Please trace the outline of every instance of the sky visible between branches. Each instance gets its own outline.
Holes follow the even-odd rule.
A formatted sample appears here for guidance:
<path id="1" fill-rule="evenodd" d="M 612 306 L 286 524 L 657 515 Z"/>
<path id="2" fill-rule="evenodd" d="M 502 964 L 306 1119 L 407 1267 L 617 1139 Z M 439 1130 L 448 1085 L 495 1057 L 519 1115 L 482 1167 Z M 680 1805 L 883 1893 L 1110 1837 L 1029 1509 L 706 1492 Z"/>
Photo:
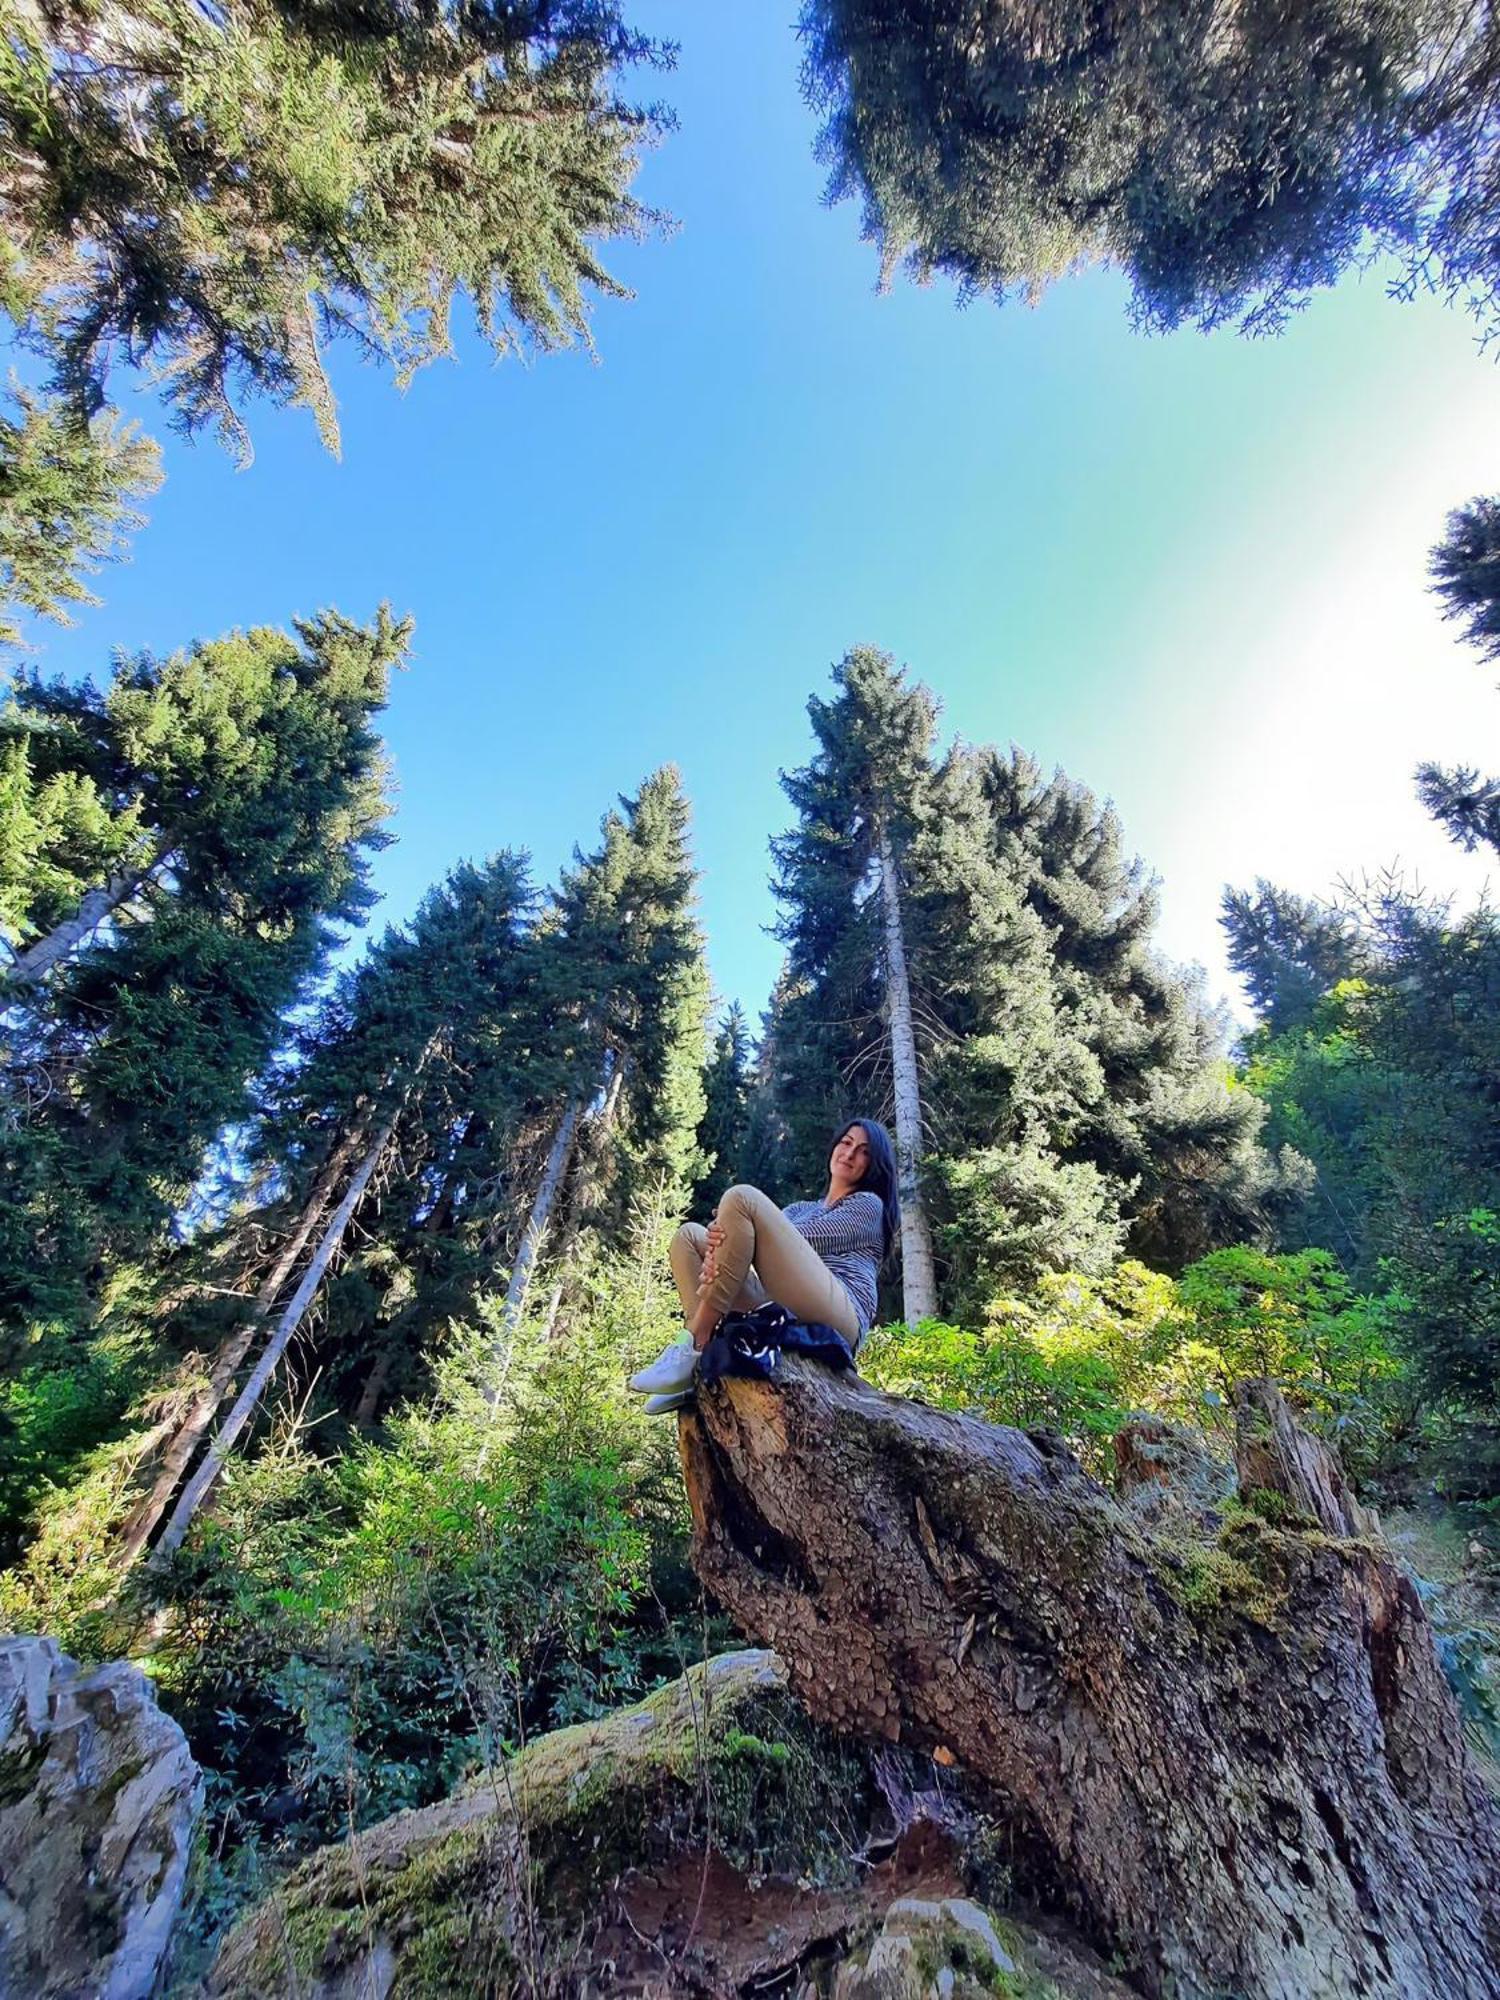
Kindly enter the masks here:
<path id="1" fill-rule="evenodd" d="M 876 289 L 876 263 L 851 206 L 824 208 L 790 9 L 653 2 L 632 10 L 637 25 L 682 42 L 680 69 L 661 83 L 681 128 L 647 163 L 637 192 L 679 218 L 672 236 L 605 255 L 639 295 L 596 312 L 597 353 L 492 366 L 473 337 L 400 396 L 347 353 L 332 356 L 345 442 L 342 464 L 325 456 L 307 412 L 251 409 L 257 461 L 239 474 L 213 445 L 165 441 L 168 476 L 129 564 L 98 579 L 105 605 L 42 637 L 47 668 L 100 675 L 111 647 L 157 649 L 333 604 L 364 618 L 383 597 L 417 617 L 416 651 L 386 720 L 400 787 L 396 845 L 375 860 L 382 918 L 401 919 L 455 859 L 526 844 L 549 877 L 617 794 L 674 759 L 693 801 L 715 986 L 758 1011 L 777 970 L 765 841 L 788 822 L 776 772 L 809 754 L 804 702 L 853 643 L 890 649 L 940 696 L 949 733 L 1021 745 L 1117 801 L 1131 843 L 1163 879 L 1162 947 L 1235 1001 L 1216 918 L 1221 885 L 1265 875 L 1308 894 L 1397 859 L 1431 888 L 1473 897 L 1486 871 L 1451 848 L 1411 795 L 1418 758 L 1494 765 L 1500 755 L 1500 699 L 1426 594 L 1425 559 L 1449 508 L 1500 483 L 1500 362 L 1457 311 L 1388 300 L 1378 270 L 1318 296 L 1280 339 L 1131 333 L 1120 283 L 1100 273 L 1057 286 L 1039 308 L 956 307 L 950 287 Z M 115 391 L 160 436 L 160 410 Z"/>

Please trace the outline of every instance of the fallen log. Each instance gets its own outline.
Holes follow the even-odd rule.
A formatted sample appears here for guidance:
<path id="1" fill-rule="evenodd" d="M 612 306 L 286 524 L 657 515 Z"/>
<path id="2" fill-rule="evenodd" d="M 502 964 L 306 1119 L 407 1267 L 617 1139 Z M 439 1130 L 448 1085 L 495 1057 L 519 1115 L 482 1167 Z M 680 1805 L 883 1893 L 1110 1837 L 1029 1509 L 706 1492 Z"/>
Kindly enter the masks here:
<path id="1" fill-rule="evenodd" d="M 990 1790 L 1025 1883 L 1058 1902 L 1146 1993 L 1181 2000 L 1493 2000 L 1500 1987 L 1500 1822 L 1471 1761 L 1417 1592 L 1381 1542 L 1328 1530 L 1343 1489 L 1266 1384 L 1242 1408 L 1241 1448 L 1257 1452 L 1246 1496 L 1281 1496 L 1265 1516 L 1231 1500 L 1205 1528 L 1179 1509 L 1149 1528 L 1088 1477 L 1060 1441 L 933 1410 L 792 1360 L 775 1383 L 732 1379 L 702 1392 L 679 1426 L 700 1577 L 748 1635 L 777 1649 L 810 1713 L 848 1733 L 885 1736 L 963 1767 Z"/>

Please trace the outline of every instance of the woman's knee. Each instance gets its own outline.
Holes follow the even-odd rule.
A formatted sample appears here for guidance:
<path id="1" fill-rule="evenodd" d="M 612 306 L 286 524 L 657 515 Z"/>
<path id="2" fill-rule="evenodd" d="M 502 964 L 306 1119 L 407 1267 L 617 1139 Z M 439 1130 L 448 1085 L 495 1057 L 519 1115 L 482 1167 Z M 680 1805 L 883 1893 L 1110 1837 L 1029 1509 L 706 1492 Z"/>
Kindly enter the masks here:
<path id="1" fill-rule="evenodd" d="M 730 1187 L 721 1198 L 718 1207 L 718 1213 L 733 1212 L 753 1215 L 758 1208 L 768 1203 L 769 1199 L 762 1191 L 750 1184 L 735 1184 Z"/>
<path id="2" fill-rule="evenodd" d="M 706 1233 L 702 1224 L 688 1222 L 679 1226 L 672 1239 L 669 1250 L 669 1259 L 675 1268 L 685 1260 L 692 1258 L 701 1259 L 706 1247 Z"/>

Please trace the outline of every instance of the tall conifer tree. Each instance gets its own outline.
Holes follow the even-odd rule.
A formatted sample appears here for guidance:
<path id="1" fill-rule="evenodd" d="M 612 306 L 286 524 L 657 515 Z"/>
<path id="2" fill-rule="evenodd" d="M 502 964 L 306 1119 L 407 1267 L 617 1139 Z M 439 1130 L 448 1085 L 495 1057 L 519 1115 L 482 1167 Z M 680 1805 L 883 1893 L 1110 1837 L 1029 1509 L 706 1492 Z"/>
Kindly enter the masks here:
<path id="1" fill-rule="evenodd" d="M 1000 1286 L 1026 1282 L 1049 1265 L 1101 1269 L 1126 1245 L 1169 1266 L 1264 1228 L 1277 1176 L 1257 1141 L 1262 1109 L 1227 1083 L 1218 1030 L 1189 987 L 1156 960 L 1148 943 L 1155 912 L 1150 886 L 1123 851 L 1114 814 L 1062 775 L 1047 780 L 1025 755 L 958 747 L 936 758 L 932 697 L 908 685 L 885 655 L 852 654 L 837 672 L 838 699 L 812 706 L 819 755 L 786 783 L 802 823 L 774 845 L 789 954 L 767 1035 L 768 1085 L 793 1163 L 792 1180 L 806 1188 L 821 1171 L 829 1120 L 896 1100 L 880 836 L 867 801 L 878 797 L 897 861 L 906 1001 L 923 1121 L 923 1199 L 948 1262 L 942 1293 L 952 1309 L 975 1310 Z"/>
<path id="2" fill-rule="evenodd" d="M 244 445 L 235 399 L 243 391 L 310 405 L 331 445 L 338 433 L 322 348 L 340 335 L 405 376 L 449 347 L 452 305 L 465 294 L 496 353 L 587 338 L 586 290 L 620 291 L 599 263 L 598 239 L 637 233 L 651 219 L 628 194 L 639 152 L 663 127 L 660 113 L 625 102 L 616 85 L 624 69 L 670 60 L 670 51 L 627 29 L 610 0 L 529 0 L 498 6 L 335 0 L 313 6 L 130 0 L 103 9 L 87 0 L 19 1 L 0 36 L 0 307 L 54 363 L 55 386 L 80 418 L 95 412 L 112 357 L 155 363 L 181 425 L 215 424 Z"/>
<path id="3" fill-rule="evenodd" d="M 21 391 L 9 411 L 0 406 L 0 647 L 20 641 L 14 618 L 22 610 L 66 622 L 70 606 L 95 602 L 82 578 L 122 553 L 129 533 L 142 523 L 137 504 L 159 487 L 161 476 L 157 447 L 110 411 L 86 423 L 59 402 L 45 403 Z"/>
<path id="4" fill-rule="evenodd" d="M 1446 618 L 1462 623 L 1464 636 L 1487 663 L 1500 657 L 1500 498 L 1482 497 L 1455 511 L 1448 520 L 1445 538 L 1432 553 L 1430 572 Z M 1417 789 L 1423 805 L 1456 843 L 1468 851 L 1485 846 L 1500 855 L 1500 779 L 1485 776 L 1474 766 L 1444 767 L 1428 760 L 1417 768 Z"/>
<path id="5" fill-rule="evenodd" d="M 817 748 L 812 762 L 781 781 L 801 821 L 795 831 L 773 842 L 794 993 L 782 1034 L 810 1031 L 797 1066 L 824 1065 L 824 1087 L 794 1113 L 805 1150 L 809 1116 L 826 1124 L 840 1097 L 863 1087 L 889 1099 L 895 1132 L 902 1213 L 901 1240 L 904 1312 L 912 1321 L 937 1311 L 937 1283 L 931 1235 L 918 1169 L 926 1144 L 911 970 L 908 961 L 905 868 L 925 807 L 937 707 L 926 688 L 909 686 L 889 655 L 856 647 L 834 669 L 835 696 L 808 702 Z M 832 1019 L 817 1025 L 818 1004 L 806 1005 L 814 990 L 831 1005 Z M 789 1108 L 811 1077 L 787 1078 Z M 841 1072 L 847 1091 L 835 1090 L 833 1065 Z"/>
<path id="6" fill-rule="evenodd" d="M 329 997 L 268 1100 L 261 1148 L 282 1189 L 268 1211 L 236 1221 L 233 1234 L 263 1242 L 258 1282 L 160 1453 L 152 1489 L 134 1513 L 126 1553 L 139 1554 L 173 1506 L 159 1544 L 166 1553 L 181 1540 L 316 1300 L 324 1311 L 318 1351 L 335 1401 L 356 1399 L 378 1363 L 383 1385 L 398 1354 L 420 1356 L 447 1317 L 464 1311 L 489 1274 L 485 1240 L 497 1207 L 513 1196 L 502 1171 L 533 1081 L 526 1068 L 536 1045 L 538 972 L 530 930 L 533 900 L 524 857 L 503 852 L 483 868 L 462 865 L 426 897 L 410 926 L 389 930 Z M 184 1485 L 182 1481 L 243 1367 L 249 1376 Z M 351 1223 L 360 1225 L 359 1251 L 334 1275 Z"/>
<path id="7" fill-rule="evenodd" d="M 113 1263 L 157 1244 L 222 1127 L 247 1113 L 249 1083 L 265 1067 L 288 1007 L 318 969 L 337 926 L 367 907 L 367 852 L 384 841 L 385 768 L 375 723 L 409 630 L 384 614 L 367 629 L 328 613 L 288 634 L 263 629 L 202 645 L 162 662 L 148 657 L 122 662 L 106 692 L 23 678 L 3 718 L 11 810 L 7 902 L 18 918 L 3 1086 L 9 1107 L 0 1165 L 6 1220 L 0 1227 L 0 1309 L 13 1321 L 79 1315 Z"/>
<path id="8" fill-rule="evenodd" d="M 752 1043 L 743 1008 L 737 1000 L 725 1010 L 715 1034 L 704 1078 L 705 1110 L 696 1138 L 704 1166 L 692 1209 L 696 1219 L 707 1220 L 725 1189 L 740 1178 L 748 1123 L 752 1081 Z"/>
<path id="9" fill-rule="evenodd" d="M 1151 943 L 1158 908 L 1154 884 L 1126 848 L 1115 810 L 1061 772 L 1045 778 L 1035 760 L 1014 748 L 1007 754 L 979 752 L 983 786 L 990 800 L 996 860 L 1048 937 L 1056 1021 L 1096 1080 L 1078 1095 L 1054 1141 L 1064 1159 L 1091 1164 L 1118 1192 L 1119 1214 L 1134 1253 L 1176 1269 L 1217 1245 L 1264 1233 L 1280 1195 L 1282 1171 L 1258 1144 L 1263 1113 L 1229 1080 L 1224 1025 L 1207 1009 L 1194 983 L 1163 962 Z"/>
<path id="10" fill-rule="evenodd" d="M 1153 327 L 1240 321 L 1253 331 L 1281 325 L 1297 304 L 1375 247 L 1404 260 L 1409 282 L 1467 299 L 1491 322 L 1500 299 L 1496 221 L 1494 24 L 1486 9 L 1455 0 L 1305 0 L 1295 8 L 1247 3 L 1228 12 L 1213 0 L 1044 0 L 1023 10 L 994 0 L 938 0 L 897 8 L 871 0 L 804 0 L 805 88 L 825 119 L 820 144 L 834 197 L 855 196 L 887 272 L 908 261 L 918 275 L 949 274 L 968 292 L 1036 297 L 1048 283 L 1087 262 L 1111 261 L 1130 278 L 1136 318 Z"/>
<path id="11" fill-rule="evenodd" d="M 568 1024 L 568 1056 L 544 1131 L 535 1192 L 513 1260 L 507 1298 L 507 1324 L 513 1325 L 525 1302 L 536 1263 L 549 1238 L 572 1237 L 584 1223 L 617 1236 L 637 1201 L 647 1199 L 664 1214 L 681 1210 L 701 1168 L 697 1134 L 702 1116 L 708 982 L 702 934 L 694 912 L 695 877 L 688 845 L 688 806 L 674 767 L 657 771 L 603 823 L 601 843 L 591 855 L 579 855 L 560 886 L 552 923 L 558 1009 Z"/>

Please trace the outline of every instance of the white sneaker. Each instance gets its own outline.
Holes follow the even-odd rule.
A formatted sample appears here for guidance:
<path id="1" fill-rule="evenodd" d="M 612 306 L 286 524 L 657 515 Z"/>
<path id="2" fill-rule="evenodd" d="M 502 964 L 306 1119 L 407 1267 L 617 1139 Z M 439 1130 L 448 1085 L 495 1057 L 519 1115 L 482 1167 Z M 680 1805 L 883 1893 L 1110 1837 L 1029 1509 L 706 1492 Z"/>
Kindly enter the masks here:
<path id="1" fill-rule="evenodd" d="M 630 1378 L 629 1387 L 634 1393 L 643 1394 L 678 1391 L 690 1387 L 698 1356 L 690 1335 L 685 1335 L 665 1350 L 659 1359 Z"/>
<path id="2" fill-rule="evenodd" d="M 691 1404 L 696 1399 L 693 1387 L 669 1393 L 650 1395 L 644 1405 L 644 1414 L 653 1415 L 666 1414 Z"/>

